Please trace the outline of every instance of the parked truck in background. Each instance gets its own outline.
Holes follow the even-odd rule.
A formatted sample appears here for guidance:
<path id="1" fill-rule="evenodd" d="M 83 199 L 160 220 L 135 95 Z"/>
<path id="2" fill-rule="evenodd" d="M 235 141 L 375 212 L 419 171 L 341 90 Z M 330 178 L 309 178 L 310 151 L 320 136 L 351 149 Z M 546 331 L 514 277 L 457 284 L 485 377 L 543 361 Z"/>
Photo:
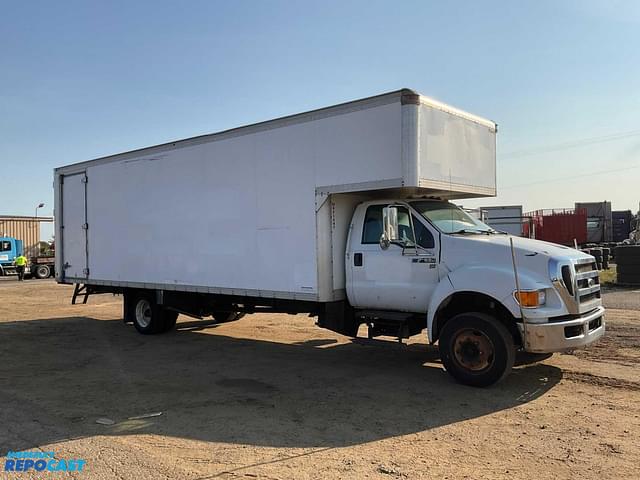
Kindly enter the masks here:
<path id="1" fill-rule="evenodd" d="M 24 253 L 23 241 L 12 237 L 0 237 L 0 276 L 13 274 L 17 274 L 15 267 L 15 259 Z"/>
<path id="2" fill-rule="evenodd" d="M 17 275 L 15 263 L 16 257 L 25 254 L 23 241 L 13 237 L 0 237 L 0 276 Z M 55 255 L 36 255 L 28 258 L 29 262 L 25 271 L 26 275 L 32 277 L 41 279 L 50 277 L 54 275 Z"/>
<path id="3" fill-rule="evenodd" d="M 438 342 L 444 366 L 459 382 L 479 386 L 491 385 L 509 374 L 517 349 L 541 354 L 586 346 L 602 336 L 605 329 L 598 274 L 592 257 L 574 249 L 497 232 L 457 207 L 448 200 L 495 195 L 495 123 L 404 89 L 399 91 L 266 122 L 61 167 L 54 172 L 57 251 L 56 280 L 91 293 L 118 293 L 124 295 L 123 318 L 143 334 L 163 333 L 173 328 L 179 313 L 198 318 L 235 319 L 238 315 L 265 312 L 308 313 L 317 318 L 317 325 L 354 338 L 364 324 L 369 337 L 386 336 L 402 340 L 426 330 L 429 342 Z M 180 246 L 181 255 L 167 255 L 167 246 Z"/>

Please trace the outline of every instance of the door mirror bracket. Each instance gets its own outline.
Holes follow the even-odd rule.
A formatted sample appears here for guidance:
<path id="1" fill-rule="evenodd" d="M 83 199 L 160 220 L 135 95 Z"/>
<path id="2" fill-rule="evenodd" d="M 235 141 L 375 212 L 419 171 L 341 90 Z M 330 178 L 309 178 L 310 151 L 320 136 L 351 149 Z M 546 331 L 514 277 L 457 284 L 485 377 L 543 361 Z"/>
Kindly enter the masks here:
<path id="1" fill-rule="evenodd" d="M 387 250 L 389 247 L 391 243 L 387 237 L 385 233 L 383 233 L 380 238 L 379 243 L 381 249 L 383 250 Z"/>

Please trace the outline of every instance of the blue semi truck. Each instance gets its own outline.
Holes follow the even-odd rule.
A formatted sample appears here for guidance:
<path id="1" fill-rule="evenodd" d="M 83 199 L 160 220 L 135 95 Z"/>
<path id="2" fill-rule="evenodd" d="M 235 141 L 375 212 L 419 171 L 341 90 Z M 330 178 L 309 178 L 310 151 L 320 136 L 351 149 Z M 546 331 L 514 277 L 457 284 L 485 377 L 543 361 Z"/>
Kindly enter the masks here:
<path id="1" fill-rule="evenodd" d="M 24 253 L 24 245 L 22 240 L 12 237 L 0 237 L 0 276 L 12 275 L 16 275 L 15 259 Z M 54 267 L 55 259 L 54 255 L 43 255 L 30 258 L 24 273 L 28 276 L 43 279 L 54 275 Z"/>

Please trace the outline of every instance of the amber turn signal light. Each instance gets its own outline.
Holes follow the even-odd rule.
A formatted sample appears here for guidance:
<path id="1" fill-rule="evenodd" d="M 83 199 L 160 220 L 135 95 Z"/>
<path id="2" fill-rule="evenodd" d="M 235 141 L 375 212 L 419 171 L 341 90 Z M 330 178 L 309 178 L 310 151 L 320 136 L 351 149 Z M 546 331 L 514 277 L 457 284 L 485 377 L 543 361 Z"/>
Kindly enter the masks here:
<path id="1" fill-rule="evenodd" d="M 514 292 L 514 297 L 522 307 L 533 308 L 537 307 L 544 304 L 546 300 L 544 290 L 537 290 L 533 291 L 526 291 Z"/>

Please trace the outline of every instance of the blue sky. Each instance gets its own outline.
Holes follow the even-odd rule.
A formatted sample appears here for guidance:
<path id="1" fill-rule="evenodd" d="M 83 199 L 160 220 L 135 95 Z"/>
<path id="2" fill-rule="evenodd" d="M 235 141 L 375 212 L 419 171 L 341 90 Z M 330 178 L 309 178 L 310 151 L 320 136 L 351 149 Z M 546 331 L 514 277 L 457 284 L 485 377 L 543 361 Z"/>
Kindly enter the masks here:
<path id="1" fill-rule="evenodd" d="M 637 209 L 640 195 L 640 149 L 640 135 L 533 155 L 512 155 L 528 149 L 640 130 L 640 1 L 532 1 L 528 2 L 354 1 L 296 2 L 292 1 L 94 2 L 2 2 L 0 27 L 0 213 L 31 215 L 39 201 L 47 204 L 39 213 L 52 214 L 52 169 L 56 166 L 232 127 L 406 87 L 498 122 L 498 198 L 464 202 L 469 206 L 523 203 L 525 210 L 572 206 L 575 201 L 612 200 L 614 209 Z"/>

